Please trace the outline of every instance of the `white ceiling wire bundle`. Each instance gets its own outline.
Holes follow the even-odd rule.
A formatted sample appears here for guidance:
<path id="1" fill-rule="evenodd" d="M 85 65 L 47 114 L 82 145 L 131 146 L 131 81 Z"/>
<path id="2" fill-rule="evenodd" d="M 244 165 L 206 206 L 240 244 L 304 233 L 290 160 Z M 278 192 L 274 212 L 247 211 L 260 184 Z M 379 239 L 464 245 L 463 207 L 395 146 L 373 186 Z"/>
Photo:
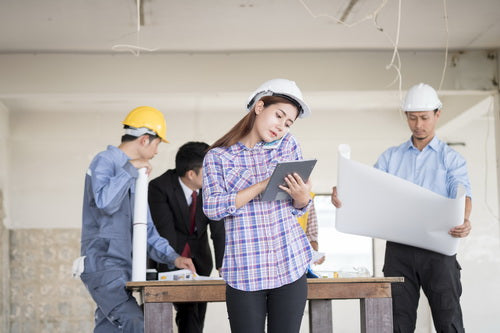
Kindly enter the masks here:
<path id="1" fill-rule="evenodd" d="M 398 5 L 397 26 L 395 40 L 393 40 L 389 34 L 385 32 L 383 28 L 378 24 L 377 20 L 380 13 L 388 3 L 388 0 L 382 0 L 379 6 L 374 11 L 353 23 L 346 23 L 344 20 L 328 14 L 315 14 L 304 1 L 306 0 L 298 0 L 309 14 L 309 15 L 315 19 L 323 17 L 331 19 L 338 23 L 350 28 L 355 26 L 367 20 L 371 20 L 377 30 L 383 33 L 385 37 L 389 40 L 393 48 L 393 53 L 391 61 L 386 67 L 387 71 L 391 68 L 395 70 L 397 74 L 394 80 L 386 86 L 392 86 L 397 80 L 400 100 L 402 100 L 402 86 L 401 61 L 398 49 L 400 37 L 401 12 L 402 4 L 401 0 L 398 0 Z M 446 0 L 443 0 L 444 18 L 446 35 L 445 58 L 441 78 L 438 90 L 442 88 L 446 71 L 448 55 L 449 32 L 448 27 L 447 5 Z M 351 0 L 346 10 L 351 10 L 354 5 L 359 1 L 357 0 Z M 347 16 L 344 14 L 343 18 Z"/>
<path id="2" fill-rule="evenodd" d="M 445 25 L 446 36 L 445 55 L 445 59 L 441 78 L 440 83 L 438 87 L 438 91 L 440 91 L 442 87 L 443 84 L 446 71 L 448 55 L 449 41 L 449 33 L 448 22 L 447 5 L 446 0 L 443 0 L 444 19 Z"/>
<path id="3" fill-rule="evenodd" d="M 402 100 L 402 95 L 401 91 L 402 89 L 401 62 L 398 50 L 400 26 L 401 10 L 401 0 L 397 0 L 399 2 L 396 37 L 395 41 L 391 38 L 377 22 L 378 15 L 387 4 L 389 0 L 382 0 L 379 6 L 371 13 L 359 20 L 353 23 L 347 23 L 341 19 L 328 14 L 314 14 L 310 8 L 307 5 L 304 0 L 299 0 L 299 1 L 311 16 L 315 19 L 322 17 L 328 18 L 334 20 L 334 21 L 347 27 L 347 28 L 351 28 L 365 21 L 371 20 L 377 30 L 383 33 L 390 42 L 393 47 L 394 52 L 390 63 L 386 67 L 387 70 L 393 68 L 397 74 L 395 78 L 388 86 L 392 86 L 397 80 L 400 97 Z M 358 0 L 351 0 L 349 8 L 351 8 Z M 397 64 L 395 64 L 395 60 L 397 60 Z"/>
<path id="4" fill-rule="evenodd" d="M 136 9 L 137 21 L 136 36 L 137 40 L 136 41 L 136 45 L 124 44 L 117 44 L 111 47 L 113 51 L 119 51 L 130 52 L 136 56 L 139 56 L 141 51 L 153 52 L 158 49 L 147 48 L 139 46 L 140 42 L 140 31 L 143 24 L 142 15 L 143 11 L 142 8 L 142 4 L 143 4 L 141 0 L 136 0 Z"/>

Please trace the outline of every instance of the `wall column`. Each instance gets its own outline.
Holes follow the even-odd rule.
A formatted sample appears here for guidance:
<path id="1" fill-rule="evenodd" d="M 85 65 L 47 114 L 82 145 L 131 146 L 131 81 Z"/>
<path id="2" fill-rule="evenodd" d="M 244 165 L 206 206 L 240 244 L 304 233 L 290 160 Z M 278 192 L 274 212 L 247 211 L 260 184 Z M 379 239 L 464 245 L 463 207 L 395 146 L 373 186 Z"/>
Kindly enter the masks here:
<path id="1" fill-rule="evenodd" d="M 496 160 L 497 182 L 497 186 L 499 205 L 500 208 L 500 93 L 500 88 L 499 84 L 500 80 L 500 61 L 499 57 L 500 53 L 500 49 L 498 49 L 496 53 L 497 67 L 496 79 L 497 85 L 497 92 L 493 98 L 493 109 L 495 125 L 495 138 Z M 498 214 L 498 212 L 495 213 Z"/>
<path id="2" fill-rule="evenodd" d="M 5 226 L 3 221 L 5 215 L 3 195 L 1 188 L 0 189 L 0 268 L 1 266 L 0 275 L 0 332 L 10 332 L 9 324 L 10 304 L 9 282 L 10 280 L 9 251 L 9 231 Z"/>
<path id="3" fill-rule="evenodd" d="M 7 205 L 6 194 L 8 174 L 7 168 L 8 164 L 8 154 L 7 143 L 9 135 L 9 113 L 7 108 L 0 102 L 0 332 L 10 332 L 10 277 L 10 239 L 6 221 L 7 217 Z"/>

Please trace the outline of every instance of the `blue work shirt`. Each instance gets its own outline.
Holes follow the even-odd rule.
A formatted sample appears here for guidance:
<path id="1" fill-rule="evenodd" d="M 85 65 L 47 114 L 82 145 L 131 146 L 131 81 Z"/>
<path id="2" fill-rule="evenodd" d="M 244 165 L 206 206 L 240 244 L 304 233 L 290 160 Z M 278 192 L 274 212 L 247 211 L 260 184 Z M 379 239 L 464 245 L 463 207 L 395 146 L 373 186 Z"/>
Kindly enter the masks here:
<path id="1" fill-rule="evenodd" d="M 435 136 L 421 152 L 414 146 L 411 139 L 398 146 L 389 148 L 381 155 L 375 165 L 376 168 L 409 181 L 443 196 L 450 198 L 456 198 L 458 184 L 463 185 L 466 191 L 466 196 L 471 197 L 471 188 L 465 160 L 460 154 L 451 148 L 445 143 Z"/>
<path id="2" fill-rule="evenodd" d="M 106 314 L 128 297 L 125 288 L 125 283 L 131 279 L 132 267 L 132 241 L 135 188 L 138 171 L 129 161 L 128 156 L 119 148 L 112 146 L 108 146 L 107 150 L 99 153 L 92 161 L 86 175 L 84 191 L 81 248 L 81 255 L 86 256 L 84 272 L 81 277 L 95 301 L 102 310 Z M 179 256 L 166 240 L 159 235 L 153 223 L 148 208 L 147 231 L 147 250 L 150 257 L 155 261 L 167 264 L 173 269 L 175 259 Z"/>

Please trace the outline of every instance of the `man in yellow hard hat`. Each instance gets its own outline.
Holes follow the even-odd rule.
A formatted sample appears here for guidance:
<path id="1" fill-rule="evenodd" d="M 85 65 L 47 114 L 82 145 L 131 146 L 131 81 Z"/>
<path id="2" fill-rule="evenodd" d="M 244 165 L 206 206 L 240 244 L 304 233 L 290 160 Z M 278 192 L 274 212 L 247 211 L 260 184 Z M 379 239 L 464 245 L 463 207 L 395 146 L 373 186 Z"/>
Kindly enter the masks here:
<path id="1" fill-rule="evenodd" d="M 97 305 L 94 332 L 143 332 L 144 328 L 143 314 L 134 297 L 125 287 L 126 282 L 131 280 L 132 268 L 132 241 L 133 205 L 135 194 L 135 186 L 139 168 L 146 168 L 150 173 L 151 167 L 149 162 L 156 154 L 161 141 L 166 142 L 166 123 L 162 113 L 155 108 L 143 106 L 131 111 L 123 121 L 125 132 L 118 147 L 109 145 L 106 150 L 98 154 L 92 161 L 86 175 L 83 208 L 81 251 L 84 265 L 80 277 Z M 180 257 L 164 238 L 160 237 L 152 221 L 148 209 L 147 234 L 147 248 L 149 256 L 158 262 L 164 263 L 172 267 L 185 268 L 195 272 L 191 258 Z"/>

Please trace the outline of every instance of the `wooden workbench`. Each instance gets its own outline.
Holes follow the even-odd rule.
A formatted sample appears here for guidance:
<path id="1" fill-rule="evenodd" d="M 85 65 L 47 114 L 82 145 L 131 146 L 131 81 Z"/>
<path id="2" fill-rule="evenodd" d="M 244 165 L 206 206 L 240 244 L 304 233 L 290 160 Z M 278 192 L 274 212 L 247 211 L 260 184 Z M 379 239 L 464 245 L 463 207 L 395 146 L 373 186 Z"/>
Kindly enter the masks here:
<path id="1" fill-rule="evenodd" d="M 403 278 L 397 277 L 390 277 L 386 278 L 364 278 L 308 279 L 309 321 L 310 333 L 319 333 L 332 332 L 332 315 L 331 300 L 350 299 L 360 299 L 361 332 L 374 333 L 388 332 L 392 333 L 392 316 L 391 283 L 403 282 Z M 173 332 L 173 302 L 224 302 L 226 283 L 221 280 L 206 280 L 196 281 L 161 281 L 127 282 L 127 288 L 140 292 L 144 303 L 145 327 L 145 333 Z"/>

